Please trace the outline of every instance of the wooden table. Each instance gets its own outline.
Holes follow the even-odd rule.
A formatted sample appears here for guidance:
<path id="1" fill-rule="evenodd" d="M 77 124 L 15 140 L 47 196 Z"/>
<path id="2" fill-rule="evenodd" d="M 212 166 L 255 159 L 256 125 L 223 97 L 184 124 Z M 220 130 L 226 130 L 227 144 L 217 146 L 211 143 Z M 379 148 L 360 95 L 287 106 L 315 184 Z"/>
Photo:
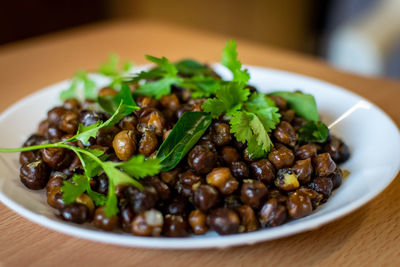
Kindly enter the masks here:
<path id="1" fill-rule="evenodd" d="M 100 265 L 165 266 L 228 266 L 319 265 L 354 265 L 358 266 L 375 265 L 400 265 L 400 180 L 398 176 L 387 189 L 370 203 L 352 214 L 313 231 L 278 240 L 250 246 L 238 247 L 222 250 L 176 251 L 168 251 L 121 247 L 82 240 L 52 231 L 32 223 L 0 204 L 0 266 L 83 266 Z M 78 69 L 94 69 L 111 52 L 116 52 L 124 59 L 131 59 L 140 64 L 145 62 L 143 55 L 147 53 L 160 56 L 164 55 L 174 60 L 189 56 L 208 62 L 219 61 L 221 50 L 228 37 L 181 27 L 146 21 L 135 22 L 108 22 L 5 46 L 0 48 L 0 76 L 1 86 L 0 111 L 4 110 L 10 105 L 24 96 L 50 84 L 69 77 Z M 301 73 L 343 86 L 371 100 L 384 110 L 400 125 L 400 83 L 381 79 L 370 79 L 344 73 L 335 70 L 319 60 L 259 45 L 238 39 L 240 58 L 247 64 L 266 66 Z"/>

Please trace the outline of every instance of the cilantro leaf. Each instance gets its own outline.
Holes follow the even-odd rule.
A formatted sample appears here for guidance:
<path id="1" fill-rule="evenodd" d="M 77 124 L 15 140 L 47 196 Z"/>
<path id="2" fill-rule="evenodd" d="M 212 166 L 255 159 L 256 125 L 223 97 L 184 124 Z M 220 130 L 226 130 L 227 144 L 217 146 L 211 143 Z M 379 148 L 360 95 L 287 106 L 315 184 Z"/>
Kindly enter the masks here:
<path id="1" fill-rule="evenodd" d="M 272 99 L 268 98 L 267 96 L 262 93 L 254 92 L 250 97 L 248 101 L 246 102 L 245 107 L 247 111 L 252 112 L 258 116 L 263 125 L 267 132 L 270 132 L 271 130 L 276 128 L 276 126 L 280 121 L 281 116 L 278 109 Z"/>
<path id="2" fill-rule="evenodd" d="M 70 98 L 80 98 L 81 94 L 79 89 L 83 89 L 83 95 L 85 99 L 95 99 L 97 96 L 97 86 L 95 82 L 89 78 L 86 72 L 82 70 L 79 70 L 75 75 L 71 82 L 71 85 L 66 90 L 62 91 L 60 95 L 60 99 L 63 101 Z"/>
<path id="3" fill-rule="evenodd" d="M 242 63 L 238 60 L 237 45 L 235 41 L 233 40 L 228 40 L 225 47 L 223 50 L 222 55 L 221 64 L 228 68 L 232 73 L 233 75 L 233 81 L 239 82 L 242 83 L 247 84 L 250 78 L 250 76 L 247 70 L 241 70 L 242 66 Z"/>
<path id="4" fill-rule="evenodd" d="M 202 107 L 205 112 L 209 112 L 215 118 L 220 117 L 218 116 L 225 112 L 228 116 L 229 115 L 236 111 L 241 109 L 243 102 L 247 100 L 250 93 L 249 89 L 245 88 L 241 83 L 232 82 L 227 84 L 223 85 L 217 90 L 215 98 L 209 99 L 203 103 Z"/>
<path id="5" fill-rule="evenodd" d="M 139 109 L 139 108 L 134 100 L 132 96 L 131 90 L 127 84 L 122 84 L 122 86 L 120 90 L 117 95 L 113 96 L 106 96 L 98 97 L 98 102 L 100 106 L 101 106 L 103 110 L 111 114 L 114 114 L 118 108 L 119 104 L 120 104 L 122 100 L 125 106 L 126 106 L 124 115 L 128 115 L 130 114 L 135 110 Z"/>
<path id="6" fill-rule="evenodd" d="M 177 75 L 178 71 L 174 64 L 167 59 L 166 57 L 158 58 L 150 55 L 146 55 L 146 59 L 156 64 L 157 65 L 166 72 L 168 76 L 172 76 L 172 77 Z"/>
<path id="7" fill-rule="evenodd" d="M 148 71 L 142 71 L 138 73 L 134 74 L 134 76 L 130 78 L 125 79 L 125 82 L 128 83 L 137 83 L 141 81 L 142 80 L 147 80 L 160 78 L 163 76 L 164 72 L 161 68 L 155 68 Z"/>
<path id="8" fill-rule="evenodd" d="M 191 96 L 194 98 L 210 97 L 210 96 L 215 94 L 223 82 L 211 76 L 206 76 L 199 74 L 201 75 L 196 75 L 190 78 L 187 78 L 177 85 L 186 89 L 193 90 Z"/>
<path id="9" fill-rule="evenodd" d="M 178 72 L 178 73 L 189 76 L 200 75 L 208 75 L 212 73 L 212 70 L 207 66 L 202 64 L 195 60 L 191 59 L 185 59 L 175 63 L 175 67 L 177 68 Z"/>
<path id="10" fill-rule="evenodd" d="M 311 142 L 317 142 L 321 143 L 325 142 L 329 134 L 329 132 L 328 128 L 324 123 L 320 121 L 316 122 L 315 121 L 311 121 L 299 128 L 297 132 L 299 136 L 299 141 L 304 143 Z"/>
<path id="11" fill-rule="evenodd" d="M 162 96 L 167 95 L 171 93 L 171 87 L 172 85 L 180 82 L 182 78 L 174 77 L 165 77 L 156 81 L 148 82 L 140 86 L 139 89 L 134 91 L 135 96 L 136 95 L 143 95 L 151 97 L 155 97 L 156 99 L 160 99 Z"/>
<path id="12" fill-rule="evenodd" d="M 105 62 L 100 65 L 99 72 L 100 73 L 107 76 L 117 76 L 119 73 L 118 66 L 119 62 L 119 58 L 118 55 L 114 54 L 111 54 L 106 62 Z"/>
<path id="13" fill-rule="evenodd" d="M 72 176 L 73 183 L 66 181 L 63 182 L 63 187 L 62 185 L 61 190 L 63 193 L 63 199 L 66 204 L 69 204 L 74 202 L 76 198 L 86 191 L 87 187 L 87 178 L 84 176 L 76 174 L 74 174 L 73 178 Z"/>
<path id="14" fill-rule="evenodd" d="M 136 178 L 143 178 L 147 176 L 152 176 L 158 173 L 161 168 L 161 164 L 159 159 L 157 158 L 149 159 L 145 159 L 144 155 L 139 154 L 137 155 L 132 157 L 132 158 L 125 162 L 116 163 L 115 166 L 117 166 L 130 175 Z"/>
<path id="15" fill-rule="evenodd" d="M 277 95 L 283 97 L 288 102 L 289 108 L 294 109 L 297 115 L 311 121 L 319 121 L 319 116 L 316 102 L 314 97 L 310 94 L 306 94 L 298 91 L 294 92 L 280 91 L 272 92 L 271 95 Z"/>
<path id="16" fill-rule="evenodd" d="M 239 142 L 247 143 L 248 152 L 251 158 L 259 158 L 265 155 L 270 150 L 272 146 L 272 142 L 269 137 L 268 134 L 269 129 L 265 127 L 261 119 L 255 114 L 251 112 L 243 111 L 238 111 L 232 114 L 230 122 L 231 126 L 231 131 Z"/>

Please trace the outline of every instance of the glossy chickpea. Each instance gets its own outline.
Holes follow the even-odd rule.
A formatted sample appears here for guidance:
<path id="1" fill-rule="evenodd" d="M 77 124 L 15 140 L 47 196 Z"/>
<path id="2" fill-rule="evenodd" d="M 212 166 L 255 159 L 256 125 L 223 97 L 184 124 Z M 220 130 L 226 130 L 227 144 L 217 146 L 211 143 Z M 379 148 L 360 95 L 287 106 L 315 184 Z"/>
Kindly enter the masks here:
<path id="1" fill-rule="evenodd" d="M 297 135 L 295 130 L 291 125 L 291 124 L 285 121 L 281 121 L 281 123 L 277 126 L 273 132 L 274 137 L 280 142 L 286 145 L 288 145 L 292 147 L 296 144 L 297 139 Z"/>
<path id="2" fill-rule="evenodd" d="M 158 106 L 158 101 L 155 99 L 150 97 L 144 96 L 139 96 L 136 102 L 139 107 L 144 108 L 154 108 Z"/>
<path id="3" fill-rule="evenodd" d="M 132 130 L 132 131 L 136 130 L 136 128 L 138 123 L 138 119 L 134 116 L 126 116 L 119 122 L 118 127 L 123 130 Z"/>
<path id="4" fill-rule="evenodd" d="M 193 201 L 195 206 L 200 210 L 204 212 L 206 212 L 210 209 L 217 205 L 219 200 L 219 194 L 216 188 L 213 187 L 209 185 L 200 185 L 194 190 L 193 195 Z"/>
<path id="5" fill-rule="evenodd" d="M 225 235 L 234 234 L 238 232 L 240 224 L 240 219 L 238 215 L 234 210 L 226 208 L 219 208 L 210 212 L 207 216 L 206 221 L 208 226 L 219 234 L 221 235 Z"/>
<path id="6" fill-rule="evenodd" d="M 295 219 L 304 217 L 312 213 L 312 204 L 310 199 L 308 195 L 304 194 L 300 191 L 297 191 L 292 194 L 289 195 L 287 202 L 287 209 L 290 217 L 294 218 Z"/>
<path id="7" fill-rule="evenodd" d="M 161 200 L 165 201 L 169 199 L 170 199 L 171 193 L 171 191 L 167 184 L 165 183 L 157 177 L 155 176 L 154 176 L 150 178 L 149 183 L 155 188 L 160 199 Z"/>
<path id="8" fill-rule="evenodd" d="M 102 207 L 97 208 L 94 215 L 93 219 L 93 223 L 95 227 L 99 228 L 106 231 L 111 231 L 115 229 L 120 225 L 120 221 L 119 216 L 115 215 L 111 217 L 110 218 L 106 216 L 104 206 L 100 206 Z"/>
<path id="9" fill-rule="evenodd" d="M 257 161 L 250 164 L 251 172 L 253 176 L 254 177 L 259 180 L 265 183 L 265 184 L 269 184 L 272 183 L 275 178 L 275 169 L 273 165 L 269 160 L 265 159 L 262 159 Z"/>
<path id="10" fill-rule="evenodd" d="M 274 198 L 280 204 L 286 204 L 287 198 L 287 196 L 281 191 L 277 189 L 270 189 L 269 192 L 268 196 L 270 199 Z"/>
<path id="11" fill-rule="evenodd" d="M 49 126 L 46 133 L 44 135 L 46 139 L 53 141 L 59 141 L 62 137 L 64 134 L 65 133 L 58 128 L 59 127 L 53 126 Z"/>
<path id="12" fill-rule="evenodd" d="M 20 153 L 19 162 L 22 166 L 24 164 L 28 164 L 36 160 L 40 159 L 40 153 L 39 155 L 37 151 L 25 151 Z"/>
<path id="13" fill-rule="evenodd" d="M 275 95 L 269 95 L 268 97 L 272 99 L 275 103 L 276 106 L 281 110 L 286 110 L 287 108 L 287 102 L 285 98 Z"/>
<path id="14" fill-rule="evenodd" d="M 300 193 L 307 195 L 310 199 L 314 210 L 315 209 L 320 205 L 320 204 L 323 199 L 323 195 L 319 193 L 314 190 L 303 186 L 296 190 L 298 191 L 295 192 L 302 192 Z"/>
<path id="15" fill-rule="evenodd" d="M 64 114 L 62 116 L 59 128 L 66 133 L 75 134 L 78 128 L 79 122 L 79 116 L 75 111 L 67 110 L 66 110 Z"/>
<path id="16" fill-rule="evenodd" d="M 157 134 L 155 135 L 161 136 L 163 132 L 165 124 L 165 119 L 161 113 L 160 112 L 160 111 L 154 108 L 144 108 L 140 110 L 139 117 L 139 122 L 137 126 L 138 131 L 142 133 L 146 131 L 152 131 Z"/>
<path id="17" fill-rule="evenodd" d="M 70 165 L 72 161 L 72 156 L 71 152 L 63 148 L 53 147 L 49 148 L 45 148 L 41 150 L 42 154 L 42 158 L 45 163 L 52 168 L 56 170 L 62 170 Z"/>
<path id="18" fill-rule="evenodd" d="M 20 169 L 20 179 L 23 184 L 28 188 L 34 190 L 38 190 L 43 189 L 46 185 L 49 178 L 49 170 L 45 163 L 41 160 L 37 160 L 37 161 L 22 165 Z"/>
<path id="19" fill-rule="evenodd" d="M 48 121 L 51 126 L 59 127 L 61 123 L 63 115 L 65 114 L 66 110 L 64 107 L 58 106 L 48 111 Z"/>
<path id="20" fill-rule="evenodd" d="M 93 215 L 95 208 L 95 206 L 93 200 L 85 193 L 84 193 L 80 195 L 75 199 L 76 204 L 77 203 L 79 203 L 85 205 L 88 209 L 88 215 L 91 217 Z"/>
<path id="21" fill-rule="evenodd" d="M 178 168 L 176 168 L 172 170 L 167 172 L 161 172 L 160 175 L 161 180 L 167 184 L 171 186 L 173 186 L 176 184 L 179 174 L 181 170 Z"/>
<path id="22" fill-rule="evenodd" d="M 164 219 L 163 231 L 163 235 L 169 237 L 184 237 L 188 236 L 188 225 L 186 221 L 183 217 L 179 215 L 175 215 L 167 214 Z"/>
<path id="23" fill-rule="evenodd" d="M 157 192 L 153 186 L 146 186 L 145 185 L 144 190 L 140 190 L 135 187 L 131 186 L 129 186 L 124 190 L 126 197 L 127 198 L 129 202 L 133 212 L 137 214 L 142 213 L 153 208 L 156 204 L 158 200 L 158 196 Z"/>
<path id="24" fill-rule="evenodd" d="M 155 151 L 156 151 L 158 144 L 158 140 L 154 132 L 150 131 L 145 131 L 141 138 L 139 142 L 139 150 L 138 148 L 139 153 L 145 155 L 145 156 L 149 156 Z"/>
<path id="25" fill-rule="evenodd" d="M 332 180 L 333 188 L 332 188 L 333 190 L 339 187 L 342 183 L 343 176 L 342 171 L 338 168 L 336 168 L 334 172 L 327 177 L 330 178 Z"/>
<path id="26" fill-rule="evenodd" d="M 117 91 L 112 88 L 108 87 L 106 87 L 99 90 L 98 94 L 98 98 L 99 97 L 116 96 L 118 93 Z"/>
<path id="27" fill-rule="evenodd" d="M 202 180 L 202 177 L 194 174 L 192 171 L 187 171 L 179 175 L 180 176 L 178 182 L 176 186 L 177 191 L 182 195 L 186 197 L 190 197 L 191 196 L 194 189 L 194 187 L 197 183 L 197 185 L 201 184 Z"/>
<path id="28" fill-rule="evenodd" d="M 120 131 L 117 135 L 116 134 L 112 143 L 113 148 L 117 156 L 120 160 L 125 161 L 131 158 L 132 156 L 136 151 L 136 146 L 137 144 L 136 137 L 133 131 L 129 130 L 122 130 L 124 131 Z"/>
<path id="29" fill-rule="evenodd" d="M 295 150 L 295 155 L 296 159 L 303 160 L 310 158 L 312 158 L 317 155 L 317 150 L 315 146 L 310 144 L 306 144 L 306 145 L 301 146 Z"/>
<path id="30" fill-rule="evenodd" d="M 65 100 L 63 104 L 63 107 L 67 110 L 79 110 L 81 106 L 79 101 L 77 99 L 73 98 L 68 98 L 70 99 Z"/>
<path id="31" fill-rule="evenodd" d="M 160 102 L 161 106 L 166 109 L 170 109 L 171 110 L 176 111 L 179 106 L 180 105 L 179 100 L 176 94 L 173 93 L 169 95 L 165 95 L 161 97 Z"/>
<path id="32" fill-rule="evenodd" d="M 188 156 L 188 163 L 190 167 L 200 174 L 205 174 L 210 172 L 215 165 L 217 158 L 216 153 L 212 151 L 209 147 L 202 145 L 196 145 L 190 152 Z"/>
<path id="33" fill-rule="evenodd" d="M 94 178 L 94 181 L 93 190 L 101 194 L 102 194 L 106 195 L 108 192 L 108 179 L 105 173 L 102 174 Z"/>
<path id="34" fill-rule="evenodd" d="M 310 157 L 304 160 L 300 160 L 296 161 L 292 168 L 291 168 L 295 173 L 300 184 L 306 184 L 311 181 L 311 176 L 313 172 L 313 170 Z"/>
<path id="35" fill-rule="evenodd" d="M 237 208 L 237 210 L 241 221 L 238 232 L 252 232 L 257 230 L 258 228 L 258 224 L 256 216 L 253 209 L 249 206 L 247 205 L 243 205 Z"/>
<path id="36" fill-rule="evenodd" d="M 241 189 L 241 199 L 243 203 L 248 205 L 251 207 L 256 209 L 259 208 L 262 203 L 267 199 L 268 191 L 267 187 L 261 182 L 257 180 L 252 180 L 248 179 L 250 180 L 244 180 Z"/>
<path id="37" fill-rule="evenodd" d="M 262 227 L 273 227 L 278 226 L 284 223 L 287 217 L 287 214 L 286 207 L 278 203 L 278 201 L 274 198 L 272 198 L 265 203 L 264 203 L 259 212 L 259 221 Z"/>
<path id="38" fill-rule="evenodd" d="M 323 177 L 327 176 L 331 174 L 335 171 L 336 167 L 335 163 L 331 158 L 329 153 L 322 153 L 313 158 L 313 164 L 315 175 Z"/>
<path id="39" fill-rule="evenodd" d="M 230 132 L 230 127 L 228 124 L 224 123 L 214 123 L 212 126 L 212 141 L 218 146 L 222 146 L 226 145 L 231 142 L 232 138 L 232 136 Z"/>
<path id="40" fill-rule="evenodd" d="M 208 228 L 206 224 L 206 215 L 200 210 L 196 209 L 191 212 L 188 219 L 189 224 L 194 234 L 199 235 L 206 233 L 208 230 Z"/>
<path id="41" fill-rule="evenodd" d="M 45 137 L 42 136 L 37 134 L 33 134 L 23 143 L 23 147 L 33 146 L 35 145 L 39 145 L 46 141 Z"/>
<path id="42" fill-rule="evenodd" d="M 290 167 L 293 165 L 294 161 L 294 156 L 293 151 L 284 146 L 279 146 L 281 147 L 278 147 L 268 154 L 268 158 L 271 163 L 278 169 Z"/>
<path id="43" fill-rule="evenodd" d="M 226 195 L 232 194 L 235 190 L 236 191 L 239 185 L 238 181 L 233 177 L 231 173 L 229 168 L 223 167 L 219 167 L 221 168 L 215 168 L 206 176 L 206 180 L 207 184 L 214 186 L 223 194 Z"/>
<path id="44" fill-rule="evenodd" d="M 85 223 L 88 218 L 88 214 L 89 212 L 87 206 L 84 205 L 79 203 L 74 203 L 67 205 L 60 210 L 60 215 L 63 220 L 79 224 L 81 224 Z"/>
<path id="45" fill-rule="evenodd" d="M 221 156 L 224 162 L 228 165 L 229 165 L 233 162 L 236 162 L 240 160 L 240 155 L 237 150 L 233 147 L 229 146 L 224 146 L 221 150 Z"/>
<path id="46" fill-rule="evenodd" d="M 293 127 L 296 131 L 303 126 L 309 122 L 305 119 L 304 118 L 295 116 L 292 121 L 291 123 Z"/>
<path id="47" fill-rule="evenodd" d="M 245 161 L 249 163 L 253 162 L 257 160 L 251 153 L 250 154 L 247 147 L 243 150 L 243 154 L 242 156 Z"/>
<path id="48" fill-rule="evenodd" d="M 350 152 L 348 147 L 343 141 L 338 138 L 331 136 L 330 141 L 326 144 L 324 145 L 323 150 L 325 152 L 329 153 L 332 159 L 337 163 L 341 163 L 347 161 L 350 156 Z"/>
<path id="49" fill-rule="evenodd" d="M 70 176 L 74 173 L 79 171 L 79 169 L 83 169 L 82 163 L 81 162 L 78 156 L 76 154 L 72 156 L 73 158 L 71 163 L 67 169 L 62 171 L 68 176 Z"/>
<path id="50" fill-rule="evenodd" d="M 173 198 L 168 204 L 166 208 L 166 212 L 165 213 L 173 215 L 180 215 L 186 217 L 189 210 L 189 204 L 187 198 L 180 196 L 176 196 L 178 197 Z"/>
<path id="51" fill-rule="evenodd" d="M 141 213 L 134 217 L 134 218 L 130 225 L 130 229 L 133 234 L 139 236 L 160 236 L 161 233 L 163 228 L 164 220 L 162 213 L 160 211 L 153 209 L 152 209 L 145 212 Z"/>
<path id="52" fill-rule="evenodd" d="M 287 191 L 291 191 L 297 189 L 300 185 L 297 176 L 293 170 L 289 169 L 279 169 L 277 173 L 275 181 L 275 186 L 279 188 L 281 190 Z"/>
<path id="53" fill-rule="evenodd" d="M 47 119 L 42 121 L 41 121 L 37 129 L 37 132 L 36 133 L 41 136 L 45 136 L 47 133 L 48 129 L 50 125 Z"/>
<path id="54" fill-rule="evenodd" d="M 331 179 L 326 177 L 319 177 L 317 178 L 316 178 L 310 183 L 308 187 L 323 195 L 324 197 L 322 201 L 322 202 L 326 202 L 327 200 L 330 196 L 333 188 L 333 184 Z"/>
<path id="55" fill-rule="evenodd" d="M 59 209 L 64 207 L 65 205 L 62 201 L 61 205 L 62 204 L 61 206 L 59 200 L 61 198 L 62 200 L 62 196 L 61 187 L 59 186 L 54 186 L 48 191 L 47 192 L 47 202 L 51 207 Z"/>
<path id="56" fill-rule="evenodd" d="M 281 112 L 282 117 L 281 115 L 281 121 L 285 121 L 289 123 L 292 122 L 295 116 L 295 110 L 291 109 L 289 109 L 287 110 Z"/>
<path id="57" fill-rule="evenodd" d="M 230 194 L 232 195 L 224 196 L 222 200 L 223 200 L 223 204 L 221 206 L 235 210 L 243 204 L 242 202 L 239 194 Z"/>
<path id="58" fill-rule="evenodd" d="M 232 162 L 230 165 L 230 169 L 232 173 L 233 176 L 238 179 L 241 180 L 249 178 L 250 174 L 250 172 L 249 168 L 246 163 L 245 163 L 241 161 L 235 161 L 237 162 Z"/>
<path id="59" fill-rule="evenodd" d="M 64 173 L 58 172 L 54 172 L 50 177 L 46 185 L 46 191 L 49 192 L 54 188 L 52 187 L 61 187 L 63 184 L 64 180 L 68 179 L 67 178 L 67 177 Z"/>
<path id="60" fill-rule="evenodd" d="M 99 112 L 97 112 L 90 110 L 81 110 L 79 116 L 79 122 L 83 124 L 84 126 L 88 126 L 96 124 L 98 120 L 105 121 L 106 119 L 106 118 L 104 114 Z"/>
<path id="61" fill-rule="evenodd" d="M 121 209 L 121 213 L 120 211 L 121 217 L 121 223 L 122 229 L 126 232 L 131 232 L 131 224 L 134 218 L 134 215 L 130 207 L 124 207 L 122 208 Z"/>

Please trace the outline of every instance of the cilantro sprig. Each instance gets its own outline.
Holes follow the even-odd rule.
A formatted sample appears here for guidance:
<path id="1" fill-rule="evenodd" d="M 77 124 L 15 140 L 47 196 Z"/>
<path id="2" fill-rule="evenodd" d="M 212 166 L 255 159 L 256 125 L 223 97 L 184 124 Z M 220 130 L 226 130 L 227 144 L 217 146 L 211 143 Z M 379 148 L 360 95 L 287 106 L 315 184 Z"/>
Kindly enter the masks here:
<path id="1" fill-rule="evenodd" d="M 255 92 L 250 95 L 250 91 L 246 86 L 250 78 L 247 70 L 242 69 L 242 65 L 238 58 L 238 54 L 236 50 L 236 43 L 232 40 L 227 42 L 222 54 L 222 58 L 221 63 L 229 69 L 232 73 L 233 77 L 232 81 L 221 86 L 216 92 L 215 97 L 207 100 L 202 106 L 203 110 L 210 113 L 215 119 L 222 115 L 229 117 L 231 127 L 231 131 L 239 142 L 247 143 L 247 150 L 251 158 L 259 158 L 264 156 L 269 152 L 273 145 L 271 140 L 268 134 L 274 129 L 280 120 L 279 110 L 275 105 L 275 103 L 264 94 Z"/>
<path id="2" fill-rule="evenodd" d="M 70 85 L 66 90 L 62 91 L 60 95 L 60 99 L 63 101 L 70 98 L 81 98 L 82 92 L 83 90 L 83 97 L 86 99 L 96 99 L 97 95 L 96 90 L 97 86 L 95 82 L 91 79 L 89 77 L 86 71 L 80 70 L 75 75 L 72 80 Z"/>
<path id="3" fill-rule="evenodd" d="M 105 212 L 108 218 L 118 213 L 117 198 L 115 194 L 115 186 L 122 184 L 132 185 L 143 190 L 143 186 L 136 180 L 149 176 L 157 174 L 161 168 L 160 160 L 156 158 L 151 159 L 147 159 L 142 155 L 137 155 L 125 162 L 118 162 L 106 161 L 108 156 L 102 150 L 76 147 L 68 143 L 80 140 L 84 144 L 88 144 L 89 138 L 95 138 L 100 129 L 108 129 L 120 121 L 124 116 L 126 108 L 121 101 L 117 110 L 110 119 L 104 122 L 99 121 L 95 124 L 90 126 L 84 126 L 81 124 L 76 135 L 66 140 L 55 143 L 38 145 L 12 149 L 8 149 L 0 148 L 0 152 L 10 153 L 28 151 L 56 147 L 71 150 L 78 156 L 82 164 L 84 171 L 84 176 L 73 176 L 73 183 L 66 182 L 62 188 L 63 194 L 63 199 L 67 205 L 72 202 L 81 194 L 86 191 L 90 197 L 94 200 L 97 205 L 101 205 L 105 204 Z M 109 184 L 107 197 L 101 195 L 91 190 L 89 183 L 90 178 L 100 174 L 103 170 L 109 180 Z"/>

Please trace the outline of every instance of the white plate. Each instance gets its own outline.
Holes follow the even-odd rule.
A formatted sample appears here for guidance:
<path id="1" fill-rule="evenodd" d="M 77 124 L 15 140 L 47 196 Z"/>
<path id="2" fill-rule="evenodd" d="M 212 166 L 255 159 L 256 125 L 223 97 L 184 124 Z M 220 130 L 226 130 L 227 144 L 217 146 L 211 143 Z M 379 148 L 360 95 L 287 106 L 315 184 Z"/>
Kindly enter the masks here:
<path id="1" fill-rule="evenodd" d="M 373 104 L 359 96 L 337 86 L 315 79 L 291 73 L 264 68 L 248 66 L 251 76 L 251 83 L 264 92 L 272 90 L 289 90 L 300 89 L 315 96 L 324 122 L 330 124 L 338 118 L 343 117 L 331 130 L 334 134 L 344 139 L 351 149 L 352 156 L 342 167 L 352 173 L 334 193 L 327 203 L 321 206 L 310 216 L 277 227 L 250 233 L 227 236 L 218 236 L 213 233 L 185 238 L 145 238 L 123 233 L 110 233 L 101 231 L 88 224 L 78 225 L 62 221 L 54 215 L 54 210 L 47 205 L 44 191 L 31 191 L 24 187 L 19 180 L 18 154 L 0 154 L 0 200 L 11 209 L 28 219 L 54 230 L 86 239 L 127 246 L 170 249 L 187 249 L 221 247 L 249 244 L 275 239 L 318 228 L 324 224 L 348 214 L 366 203 L 380 193 L 395 177 L 400 167 L 400 135 L 396 126 L 388 116 Z M 29 96 L 15 104 L 0 116 L 1 139 L 0 147 L 19 147 L 28 136 L 36 130 L 38 124 L 45 116 L 47 111 L 58 103 L 59 92 L 67 87 L 68 82 L 61 82 Z M 219 65 L 215 65 L 216 70 L 224 76 L 229 76 L 226 70 Z M 97 78 L 98 84 L 104 84 L 104 79 Z"/>

